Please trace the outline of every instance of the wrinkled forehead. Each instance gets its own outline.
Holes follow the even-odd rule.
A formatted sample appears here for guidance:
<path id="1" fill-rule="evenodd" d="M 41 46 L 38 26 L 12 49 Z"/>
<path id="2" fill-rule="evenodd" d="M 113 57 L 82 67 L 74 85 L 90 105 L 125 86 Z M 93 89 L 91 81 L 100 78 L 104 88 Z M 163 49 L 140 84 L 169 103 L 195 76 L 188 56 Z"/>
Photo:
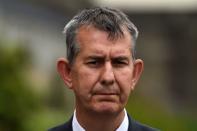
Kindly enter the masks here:
<path id="1" fill-rule="evenodd" d="M 89 27 L 85 26 L 80 28 L 77 34 L 77 42 L 80 46 L 80 50 L 82 51 L 85 49 L 90 51 L 99 52 L 97 53 L 107 50 L 116 51 L 117 53 L 124 52 L 127 50 L 130 51 L 132 47 L 131 48 L 132 39 L 128 31 L 125 30 L 123 33 L 125 34 L 123 36 L 116 39 L 113 39 L 109 38 L 109 36 L 108 32 L 100 30 L 94 27 L 90 26 Z"/>
<path id="2" fill-rule="evenodd" d="M 120 25 L 120 30 L 116 29 L 110 29 L 106 28 L 108 27 L 104 28 L 91 24 L 84 24 L 80 25 L 77 31 L 76 35 L 78 35 L 78 33 L 85 30 L 89 30 L 93 29 L 105 32 L 106 33 L 109 40 L 115 40 L 119 39 L 123 37 L 125 37 L 125 35 L 129 35 L 127 36 L 131 37 L 132 40 L 134 40 L 133 37 L 127 27 L 123 25 L 121 27 Z"/>
<path id="3" fill-rule="evenodd" d="M 82 25 L 82 27 L 81 25 L 76 33 L 76 38 L 77 42 L 80 42 L 77 44 L 81 44 L 80 43 L 81 38 L 84 38 L 88 40 L 89 39 L 94 39 L 92 38 L 99 36 L 97 35 L 102 35 L 101 39 L 108 39 L 108 40 L 113 42 L 115 43 L 117 41 L 124 39 L 128 39 L 129 42 L 130 40 L 130 45 L 133 45 L 134 44 L 134 40 L 132 35 L 130 33 L 126 27 L 122 27 L 121 30 L 121 34 L 120 32 L 116 34 L 116 33 L 102 29 L 96 27 L 92 25 Z M 133 46 L 129 47 L 132 48 L 132 47 Z"/>

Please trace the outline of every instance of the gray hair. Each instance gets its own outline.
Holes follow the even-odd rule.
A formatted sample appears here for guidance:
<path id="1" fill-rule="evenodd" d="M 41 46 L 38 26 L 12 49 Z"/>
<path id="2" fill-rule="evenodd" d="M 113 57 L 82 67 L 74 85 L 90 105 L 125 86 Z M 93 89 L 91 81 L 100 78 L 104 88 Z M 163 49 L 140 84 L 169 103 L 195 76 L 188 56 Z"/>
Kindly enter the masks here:
<path id="1" fill-rule="evenodd" d="M 77 44 L 76 37 L 78 29 L 83 25 L 88 26 L 90 25 L 100 30 L 104 31 L 108 33 L 108 38 L 111 39 L 117 39 L 123 36 L 124 36 L 123 29 L 124 28 L 126 28 L 129 32 L 130 33 L 132 38 L 133 38 L 133 42 L 131 44 L 131 50 L 133 59 L 135 59 L 135 48 L 136 42 L 138 35 L 138 31 L 136 27 L 128 18 L 122 11 L 105 7 L 97 7 L 95 8 L 89 9 L 85 9 L 80 12 L 69 21 L 65 27 L 63 32 L 64 32 L 66 37 L 67 53 L 67 58 L 70 64 L 72 65 L 80 49 L 79 44 Z"/>

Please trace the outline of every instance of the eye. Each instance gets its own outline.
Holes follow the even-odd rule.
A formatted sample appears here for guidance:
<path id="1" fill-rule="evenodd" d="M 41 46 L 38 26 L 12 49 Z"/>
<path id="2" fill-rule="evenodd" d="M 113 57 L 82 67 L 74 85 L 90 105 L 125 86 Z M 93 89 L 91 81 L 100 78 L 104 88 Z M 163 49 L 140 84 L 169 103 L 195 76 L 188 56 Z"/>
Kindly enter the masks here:
<path id="1" fill-rule="evenodd" d="M 114 67 L 123 67 L 129 65 L 129 61 L 121 59 L 115 59 L 112 64 L 113 64 Z"/>
<path id="2" fill-rule="evenodd" d="M 92 65 L 97 65 L 98 63 L 98 61 L 94 60 L 90 61 L 88 61 L 87 64 Z"/>
<path id="3" fill-rule="evenodd" d="M 103 63 L 101 61 L 97 60 L 89 60 L 86 62 L 86 66 L 87 65 L 90 67 L 95 67 L 93 68 L 98 67 Z"/>

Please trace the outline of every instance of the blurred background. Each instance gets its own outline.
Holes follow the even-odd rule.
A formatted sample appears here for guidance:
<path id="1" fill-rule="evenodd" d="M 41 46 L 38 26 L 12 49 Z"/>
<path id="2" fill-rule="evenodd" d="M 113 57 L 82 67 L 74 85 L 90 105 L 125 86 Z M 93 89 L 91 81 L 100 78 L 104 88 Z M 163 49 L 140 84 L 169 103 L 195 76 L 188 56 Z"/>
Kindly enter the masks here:
<path id="1" fill-rule="evenodd" d="M 160 129 L 164 131 L 197 131 L 197 107 L 196 103 L 197 97 L 197 53 L 195 53 L 197 48 L 197 0 L 133 0 L 42 0 L 0 0 L 0 131 L 43 131 L 58 124 L 63 123 L 72 115 L 74 106 L 74 100 L 72 92 L 66 88 L 57 73 L 56 68 L 56 61 L 58 57 L 65 56 L 65 40 L 62 31 L 65 25 L 76 13 L 82 9 L 97 6 L 106 6 L 118 8 L 125 12 L 136 25 L 139 29 L 140 33 L 137 46 L 137 56 L 141 58 L 145 61 L 145 69 L 141 79 L 135 91 L 131 96 L 127 106 L 127 111 L 131 114 L 133 118 L 141 122 Z"/>

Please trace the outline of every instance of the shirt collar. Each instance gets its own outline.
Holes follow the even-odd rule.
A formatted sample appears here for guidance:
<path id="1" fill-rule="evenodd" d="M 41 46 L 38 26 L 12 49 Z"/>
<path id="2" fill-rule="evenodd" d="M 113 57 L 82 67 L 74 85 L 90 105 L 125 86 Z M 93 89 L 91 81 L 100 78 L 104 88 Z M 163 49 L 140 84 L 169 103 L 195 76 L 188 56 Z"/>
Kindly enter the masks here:
<path id="1" fill-rule="evenodd" d="M 121 124 L 116 130 L 117 131 L 128 131 L 129 124 L 128 117 L 126 110 L 125 108 L 124 111 L 124 115 L 125 113 L 124 118 Z"/>
<path id="2" fill-rule="evenodd" d="M 76 111 L 75 109 L 73 117 L 72 124 L 73 131 L 85 131 L 85 130 L 78 122 L 76 116 Z"/>
<path id="3" fill-rule="evenodd" d="M 129 124 L 128 117 L 126 110 L 124 108 L 124 115 L 125 113 L 124 118 L 121 124 L 116 130 L 117 131 L 127 131 L 128 129 Z M 85 131 L 85 130 L 78 122 L 76 116 L 76 111 L 75 109 L 73 117 L 72 124 L 73 131 Z"/>

